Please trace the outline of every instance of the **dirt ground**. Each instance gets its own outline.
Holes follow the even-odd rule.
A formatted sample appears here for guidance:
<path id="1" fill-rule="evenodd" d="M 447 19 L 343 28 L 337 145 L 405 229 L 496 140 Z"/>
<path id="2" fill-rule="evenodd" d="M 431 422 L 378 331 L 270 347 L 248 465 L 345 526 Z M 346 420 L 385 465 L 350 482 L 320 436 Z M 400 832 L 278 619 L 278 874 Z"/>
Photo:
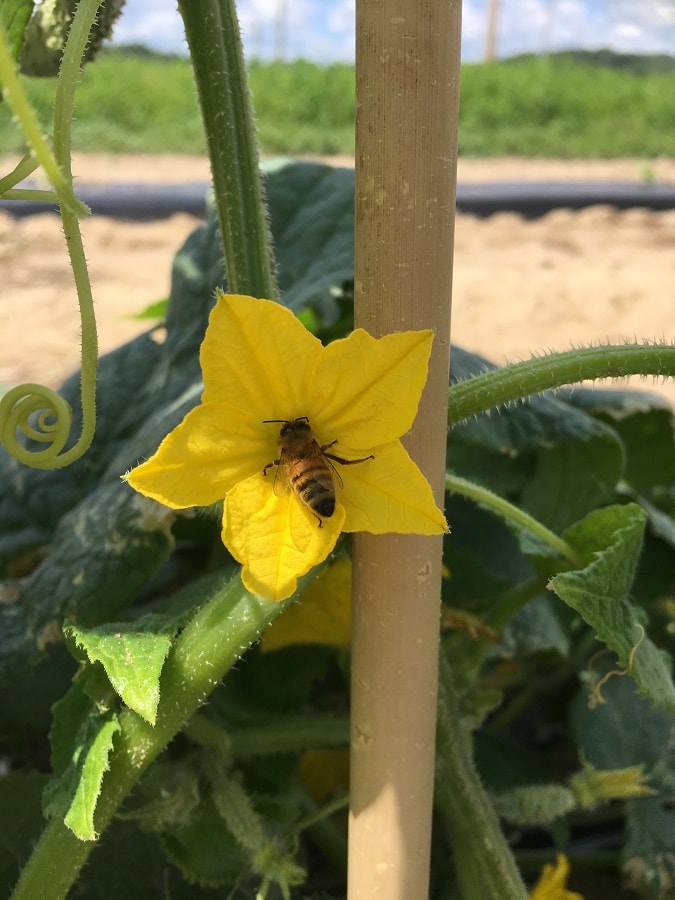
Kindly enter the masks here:
<path id="1" fill-rule="evenodd" d="M 601 205 L 581 211 L 557 210 L 535 221 L 526 221 L 508 212 L 483 220 L 461 214 L 457 220 L 452 334 L 454 342 L 498 362 L 519 360 L 535 353 L 592 343 L 652 338 L 675 339 L 675 209 L 659 213 L 638 209 L 620 212 Z M 0 387 L 33 380 L 56 387 L 79 363 L 79 319 L 59 221 L 55 214 L 40 214 L 16 221 L 0 209 Z M 149 223 L 129 223 L 94 216 L 82 224 L 96 305 L 102 353 L 108 351 L 148 327 L 129 317 L 168 292 L 171 258 L 199 220 L 182 214 Z M 581 181 L 638 181 L 647 176 L 661 183 L 675 184 L 675 160 L 639 161 L 532 161 L 504 160 L 460 160 L 460 183 L 522 180 Z M 208 162 L 201 157 L 87 156 L 75 158 L 73 168 L 80 183 L 208 181 Z M 664 385 L 639 382 L 631 385 L 663 394 L 675 403 L 675 381 Z M 0 174 L 10 170 L 12 161 L 0 161 Z"/>

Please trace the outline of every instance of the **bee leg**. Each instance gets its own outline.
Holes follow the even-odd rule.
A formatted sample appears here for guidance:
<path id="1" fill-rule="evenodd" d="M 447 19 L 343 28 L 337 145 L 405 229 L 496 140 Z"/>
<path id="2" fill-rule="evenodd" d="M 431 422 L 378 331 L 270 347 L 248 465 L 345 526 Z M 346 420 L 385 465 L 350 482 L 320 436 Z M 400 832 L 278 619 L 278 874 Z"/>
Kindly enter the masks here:
<path id="1" fill-rule="evenodd" d="M 364 458 L 350 460 L 336 456 L 332 454 L 325 454 L 326 457 L 330 459 L 343 465 L 349 465 L 361 463 L 376 458 L 372 454 Z"/>
<path id="2" fill-rule="evenodd" d="M 268 464 L 263 468 L 262 472 L 264 476 L 266 476 L 269 469 L 274 466 L 278 466 L 280 463 L 280 459 L 277 459 Z"/>
<path id="3" fill-rule="evenodd" d="M 323 452 L 329 448 L 337 444 L 338 440 L 336 439 L 331 442 L 320 447 L 320 450 Z"/>

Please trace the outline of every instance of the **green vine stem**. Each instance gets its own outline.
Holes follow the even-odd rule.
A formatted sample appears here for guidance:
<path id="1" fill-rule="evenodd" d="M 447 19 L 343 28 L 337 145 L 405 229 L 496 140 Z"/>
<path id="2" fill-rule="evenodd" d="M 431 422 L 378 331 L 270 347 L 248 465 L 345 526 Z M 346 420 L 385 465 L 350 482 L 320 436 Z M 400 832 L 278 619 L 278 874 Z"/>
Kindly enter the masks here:
<path id="1" fill-rule="evenodd" d="M 59 207 L 79 304 L 82 339 L 81 350 L 81 381 L 82 431 L 75 444 L 63 453 L 72 428 L 72 411 L 53 390 L 39 385 L 29 384 L 17 386 L 5 394 L 0 402 L 0 437 L 7 451 L 21 463 L 45 469 L 57 469 L 72 463 L 84 454 L 93 440 L 96 419 L 95 394 L 98 342 L 92 294 L 78 219 L 89 213 L 89 209 L 74 196 L 70 163 L 71 128 L 74 111 L 74 93 L 79 78 L 81 63 L 100 0 L 82 0 L 75 13 L 64 52 L 55 101 L 54 118 L 54 154 L 52 154 L 18 78 L 4 31 L 0 26 L 0 75 L 4 96 L 17 119 L 30 148 L 31 154 L 42 167 L 54 190 Z M 35 168 L 34 160 L 26 156 L 5 180 L 5 185 L 14 184 Z M 47 446 L 42 450 L 31 451 L 18 442 L 17 432 Z M 19 199 L 37 199 L 43 192 L 10 191 Z M 37 429 L 31 422 L 31 417 L 38 412 Z"/>
<path id="2" fill-rule="evenodd" d="M 183 19 L 205 127 L 226 267 L 229 291 L 275 300 L 279 297 L 258 159 L 254 121 L 234 0 L 179 0 L 178 7 Z"/>
<path id="3" fill-rule="evenodd" d="M 86 215 L 89 209 L 75 197 L 72 186 L 51 150 L 19 79 L 4 27 L 0 24 L 0 78 L 3 96 L 13 113 L 30 148 L 31 154 L 42 168 L 59 198 L 59 202 L 70 206 L 81 215 Z M 98 0 L 83 0 L 77 10 L 83 9 L 82 16 L 93 10 L 90 17 L 92 23 L 99 5 Z"/>
<path id="4" fill-rule="evenodd" d="M 527 513 L 491 491 L 463 478 L 446 473 L 445 482 L 445 490 L 456 493 L 473 500 L 507 521 L 527 530 L 533 535 L 567 560 L 575 567 L 581 567 L 582 563 L 571 547 L 561 538 Z"/>
<path id="5" fill-rule="evenodd" d="M 39 163 L 28 154 L 25 154 L 10 173 L 0 178 L 0 197 L 7 197 L 7 191 L 19 183 L 37 169 Z"/>
<path id="6" fill-rule="evenodd" d="M 634 374 L 661 377 L 675 377 L 675 344 L 644 344 L 607 345 L 554 353 L 506 366 L 457 383 L 451 386 L 448 393 L 448 424 L 452 425 L 492 408 L 513 402 L 543 391 L 588 380 L 626 377 Z"/>
<path id="7" fill-rule="evenodd" d="M 57 203 L 56 196 L 53 191 L 36 189 L 29 189 L 8 189 L 4 192 L 0 192 L 0 198 L 8 200 L 20 200 L 38 202 L 42 202 Z"/>
<path id="8" fill-rule="evenodd" d="M 216 591 L 198 611 L 179 636 L 163 668 L 161 680 L 161 697 L 154 728 L 130 710 L 124 710 L 119 717 L 120 731 L 117 735 L 97 804 L 95 822 L 97 833 L 101 835 L 140 776 L 189 719 L 227 672 L 270 623 L 290 604 L 317 572 L 313 572 L 300 581 L 297 594 L 282 603 L 272 603 L 253 596 L 244 589 L 238 575 Z M 66 896 L 96 843 L 79 840 L 59 818 L 49 822 L 35 847 L 12 896 L 12 900 L 60 900 Z M 192 584 L 187 590 L 199 594 L 199 584 Z"/>
<path id="9" fill-rule="evenodd" d="M 297 753 L 312 748 L 347 748 L 349 741 L 349 721 L 347 717 L 337 716 L 313 716 L 310 720 L 305 716 L 281 716 L 264 724 L 228 728 L 227 733 L 205 716 L 197 713 L 190 720 L 184 731 L 193 741 L 206 746 L 212 745 L 218 748 L 224 748 L 233 759 L 284 753 Z"/>
<path id="10" fill-rule="evenodd" d="M 439 671 L 439 707 L 438 712 L 436 801 L 448 823 L 449 838 L 452 847 L 462 900 L 525 900 L 528 896 L 499 824 L 497 816 L 480 780 L 472 760 L 470 734 L 457 728 L 462 719 L 450 664 L 441 652 Z"/>

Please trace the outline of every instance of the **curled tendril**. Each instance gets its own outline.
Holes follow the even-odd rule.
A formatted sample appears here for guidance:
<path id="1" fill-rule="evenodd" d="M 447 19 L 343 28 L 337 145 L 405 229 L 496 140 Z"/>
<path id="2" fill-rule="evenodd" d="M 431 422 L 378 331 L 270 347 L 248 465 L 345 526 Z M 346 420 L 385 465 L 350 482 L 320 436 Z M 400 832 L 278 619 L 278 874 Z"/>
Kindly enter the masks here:
<path id="1" fill-rule="evenodd" d="M 68 403 L 52 389 L 35 383 L 27 383 L 11 388 L 0 400 L 0 440 L 10 454 L 20 462 L 42 468 L 58 468 L 68 463 L 71 453 L 60 455 L 68 439 L 72 424 L 72 411 Z M 42 449 L 29 449 L 18 440 L 18 433 L 35 442 L 49 445 Z"/>
<path id="2" fill-rule="evenodd" d="M 68 465 L 82 456 L 93 440 L 96 419 L 95 398 L 96 391 L 97 337 L 92 295 L 78 218 L 88 214 L 89 210 L 73 193 L 71 165 L 71 128 L 74 110 L 74 92 L 80 77 L 81 65 L 93 23 L 101 0 L 81 0 L 76 6 L 63 54 L 54 103 L 53 154 L 18 76 L 12 51 L 3 24 L 0 20 L 0 82 L 3 99 L 11 109 L 30 151 L 11 174 L 0 180 L 0 190 L 6 193 L 38 163 L 42 168 L 56 195 L 78 298 L 82 334 L 81 367 L 82 432 L 76 443 L 65 451 L 72 424 L 72 412 L 67 403 L 52 390 L 37 384 L 20 385 L 10 390 L 0 401 L 0 441 L 19 462 L 42 469 L 55 469 Z M 17 431 L 28 439 L 46 446 L 42 449 L 29 449 L 18 440 Z M 36 197 L 21 190 L 21 198 Z"/>

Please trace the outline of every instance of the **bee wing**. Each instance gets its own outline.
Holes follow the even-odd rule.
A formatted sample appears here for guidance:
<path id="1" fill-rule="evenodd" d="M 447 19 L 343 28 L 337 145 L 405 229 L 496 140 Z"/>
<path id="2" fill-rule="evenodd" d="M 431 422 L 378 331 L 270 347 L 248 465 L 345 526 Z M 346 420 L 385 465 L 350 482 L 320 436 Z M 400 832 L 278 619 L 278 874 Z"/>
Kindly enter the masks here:
<path id="1" fill-rule="evenodd" d="M 319 451 L 321 455 L 332 471 L 332 474 L 336 482 L 340 488 L 344 487 L 343 481 L 340 474 L 335 465 L 332 461 L 326 454 L 321 451 Z"/>
<path id="2" fill-rule="evenodd" d="M 289 490 L 288 460 L 284 451 L 282 451 L 276 469 L 273 487 L 274 494 L 279 496 Z"/>

